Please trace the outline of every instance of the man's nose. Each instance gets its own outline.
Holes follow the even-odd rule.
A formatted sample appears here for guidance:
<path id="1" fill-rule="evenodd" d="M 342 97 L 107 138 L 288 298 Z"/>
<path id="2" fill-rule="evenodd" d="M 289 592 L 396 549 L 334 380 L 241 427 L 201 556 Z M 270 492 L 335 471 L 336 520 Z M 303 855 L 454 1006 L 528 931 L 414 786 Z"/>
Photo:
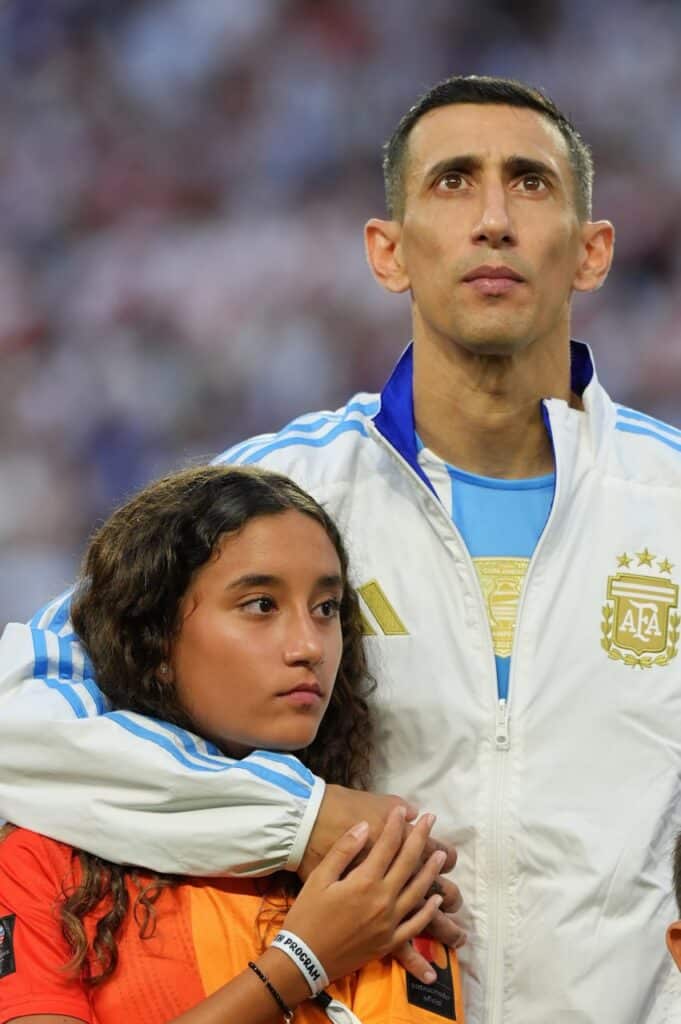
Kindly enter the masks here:
<path id="1" fill-rule="evenodd" d="M 516 234 L 509 209 L 507 192 L 501 183 L 485 185 L 480 191 L 480 207 L 478 217 L 473 229 L 473 241 L 477 244 L 483 244 L 493 248 L 512 246 L 516 244 Z"/>

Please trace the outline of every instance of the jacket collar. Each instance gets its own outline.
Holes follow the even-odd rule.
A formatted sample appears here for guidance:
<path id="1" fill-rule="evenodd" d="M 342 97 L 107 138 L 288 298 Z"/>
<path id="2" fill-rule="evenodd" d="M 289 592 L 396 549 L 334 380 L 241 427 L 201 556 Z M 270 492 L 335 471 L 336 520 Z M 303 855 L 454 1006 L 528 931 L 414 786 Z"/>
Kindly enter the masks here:
<path id="1" fill-rule="evenodd" d="M 410 343 L 401 356 L 381 393 L 380 408 L 373 418 L 374 425 L 391 446 L 396 450 L 432 492 L 433 487 L 418 463 L 413 398 L 413 343 Z M 581 342 L 571 340 L 571 391 L 581 396 L 595 377 L 593 361 L 588 346 Z M 544 419 L 550 432 L 545 402 L 543 404 Z"/>

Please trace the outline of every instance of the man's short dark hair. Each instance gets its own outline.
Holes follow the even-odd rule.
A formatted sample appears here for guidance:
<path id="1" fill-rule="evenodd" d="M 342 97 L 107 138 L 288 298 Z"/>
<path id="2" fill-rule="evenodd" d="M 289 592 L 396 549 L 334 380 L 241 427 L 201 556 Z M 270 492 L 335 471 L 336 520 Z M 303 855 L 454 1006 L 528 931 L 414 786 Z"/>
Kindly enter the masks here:
<path id="1" fill-rule="evenodd" d="M 570 121 L 543 92 L 515 80 L 482 76 L 453 76 L 437 84 L 421 97 L 402 118 L 384 148 L 383 170 L 387 210 L 392 219 L 403 220 L 406 194 L 405 175 L 409 136 L 416 122 L 427 112 L 442 106 L 457 104 L 505 105 L 536 110 L 556 126 L 566 142 L 575 183 L 575 198 L 578 215 L 583 220 L 590 219 L 593 176 L 594 172 L 591 151 Z"/>

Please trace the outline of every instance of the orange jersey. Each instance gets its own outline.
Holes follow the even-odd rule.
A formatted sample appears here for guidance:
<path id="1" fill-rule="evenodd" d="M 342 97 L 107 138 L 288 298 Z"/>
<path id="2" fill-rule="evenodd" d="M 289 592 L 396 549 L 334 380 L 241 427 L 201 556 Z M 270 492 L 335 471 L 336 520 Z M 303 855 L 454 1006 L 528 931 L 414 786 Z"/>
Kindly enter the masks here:
<path id="1" fill-rule="evenodd" d="M 72 848 L 19 828 L 0 843 L 0 1023 L 29 1014 L 64 1014 L 92 1024 L 164 1024 L 201 1001 L 246 968 L 262 951 L 256 922 L 264 900 L 254 880 L 222 879 L 195 879 L 163 890 L 155 904 L 156 926 L 152 937 L 142 939 L 132 911 L 128 914 L 118 938 L 119 964 L 113 976 L 100 986 L 86 990 L 79 978 L 63 970 L 71 955 L 62 933 L 57 907 L 63 890 L 78 880 L 79 871 Z M 455 955 L 436 942 L 416 940 L 439 972 L 435 986 L 426 986 L 406 977 L 402 968 L 390 958 L 371 962 L 358 972 L 328 986 L 329 995 L 350 1007 L 363 1024 L 442 1024 L 463 1019 L 460 979 Z M 296 1009 L 296 1024 L 322 1024 L 327 1019 L 322 1009 L 308 1001 Z M 127 882 L 132 906 L 139 892 L 130 878 Z M 93 922 L 86 919 L 86 929 L 91 935 Z M 281 915 L 272 927 L 281 925 Z"/>

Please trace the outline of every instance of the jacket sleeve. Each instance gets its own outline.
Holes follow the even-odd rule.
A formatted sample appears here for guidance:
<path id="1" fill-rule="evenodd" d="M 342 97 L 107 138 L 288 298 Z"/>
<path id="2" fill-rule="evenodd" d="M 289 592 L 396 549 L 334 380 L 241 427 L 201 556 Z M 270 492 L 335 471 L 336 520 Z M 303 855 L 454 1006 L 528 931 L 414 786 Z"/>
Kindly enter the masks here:
<path id="1" fill-rule="evenodd" d="M 231 760 L 200 738 L 167 723 L 125 711 L 112 711 L 92 677 L 92 670 L 68 620 L 68 595 L 40 613 L 28 624 L 8 624 L 0 640 L 0 817 L 117 862 L 131 863 L 162 872 L 202 875 L 260 875 L 283 868 L 295 871 L 303 855 L 324 791 L 324 784 L 292 756 L 258 750 L 242 760 Z"/>

